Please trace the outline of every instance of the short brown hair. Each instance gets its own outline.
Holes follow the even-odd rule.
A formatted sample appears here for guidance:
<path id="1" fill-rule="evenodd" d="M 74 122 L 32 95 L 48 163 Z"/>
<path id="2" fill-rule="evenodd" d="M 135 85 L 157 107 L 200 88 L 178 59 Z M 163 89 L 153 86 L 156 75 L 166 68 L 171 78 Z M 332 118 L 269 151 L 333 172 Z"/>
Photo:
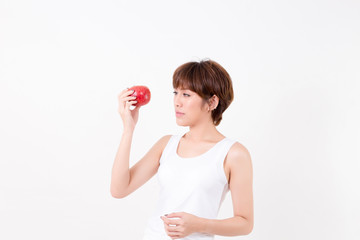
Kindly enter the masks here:
<path id="1" fill-rule="evenodd" d="M 197 93 L 204 101 L 208 101 L 215 94 L 219 99 L 218 107 L 212 111 L 211 115 L 214 125 L 218 126 L 222 119 L 222 114 L 229 106 L 233 100 L 234 96 L 233 92 L 232 81 L 227 71 L 218 63 L 212 60 L 202 60 L 199 62 L 190 62 L 183 64 L 176 69 L 173 75 L 173 87 L 187 89 Z"/>

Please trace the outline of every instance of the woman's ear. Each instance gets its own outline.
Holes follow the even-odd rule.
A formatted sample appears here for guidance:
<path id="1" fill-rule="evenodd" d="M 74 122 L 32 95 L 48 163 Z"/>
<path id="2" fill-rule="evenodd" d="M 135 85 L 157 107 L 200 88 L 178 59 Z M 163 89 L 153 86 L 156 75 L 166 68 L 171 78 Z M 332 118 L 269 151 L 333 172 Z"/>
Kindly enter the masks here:
<path id="1" fill-rule="evenodd" d="M 213 95 L 209 100 L 209 105 L 210 109 L 209 110 L 211 111 L 215 109 L 216 109 L 216 106 L 217 108 L 219 102 L 219 98 L 215 95 Z"/>

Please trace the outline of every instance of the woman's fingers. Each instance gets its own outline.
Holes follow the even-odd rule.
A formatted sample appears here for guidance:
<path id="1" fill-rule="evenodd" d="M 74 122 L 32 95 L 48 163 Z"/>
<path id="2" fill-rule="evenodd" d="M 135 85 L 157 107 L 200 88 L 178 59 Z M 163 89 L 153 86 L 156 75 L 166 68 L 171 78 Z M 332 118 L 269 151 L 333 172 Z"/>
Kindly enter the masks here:
<path id="1" fill-rule="evenodd" d="M 180 237 L 180 232 L 176 229 L 174 228 L 176 227 L 170 227 L 166 224 L 164 223 L 165 230 L 168 236 L 173 237 Z"/>
<path id="2" fill-rule="evenodd" d="M 168 226 L 167 229 L 169 232 L 179 232 L 179 227 L 175 226 Z"/>
<path id="3" fill-rule="evenodd" d="M 137 101 L 127 101 L 126 104 L 128 107 L 132 106 L 132 105 L 137 103 Z"/>
<path id="4" fill-rule="evenodd" d="M 125 101 L 123 102 L 132 100 L 136 99 L 136 96 L 130 96 L 126 97 L 122 98 L 122 100 Z"/>
<path id="5" fill-rule="evenodd" d="M 180 224 L 174 223 L 175 222 L 170 223 L 170 222 L 167 218 L 164 222 L 164 225 L 166 229 L 170 232 L 179 232 L 179 230 Z"/>
<path id="6" fill-rule="evenodd" d="M 120 94 L 118 94 L 119 99 L 125 97 L 126 97 L 133 93 L 135 91 L 133 90 L 124 89 Z"/>
<path id="7" fill-rule="evenodd" d="M 118 95 L 118 96 L 122 95 L 126 92 L 132 91 L 134 90 L 129 90 L 129 88 L 125 88 L 127 89 L 123 89 Z"/>
<path id="8" fill-rule="evenodd" d="M 179 225 L 183 224 L 183 220 L 179 218 L 172 218 L 164 217 L 162 218 L 165 223 L 169 225 Z"/>
<path id="9" fill-rule="evenodd" d="M 124 126 L 124 128 L 129 128 L 133 129 L 135 126 L 137 122 L 139 114 L 139 106 L 135 106 L 133 105 L 137 103 L 136 98 L 136 96 L 131 96 L 134 92 L 133 90 L 125 89 L 118 94 L 118 112 L 120 115 L 122 119 Z M 131 108 L 132 105 L 135 108 Z"/>
<path id="10" fill-rule="evenodd" d="M 120 113 L 124 111 L 125 108 L 129 109 L 129 107 L 133 104 L 137 102 L 135 101 L 134 103 L 134 101 L 136 98 L 136 96 L 131 96 L 131 94 L 135 91 L 131 90 L 125 89 L 119 94 L 118 95 L 119 107 L 119 111 Z"/>
<path id="11" fill-rule="evenodd" d="M 122 104 L 119 104 L 119 113 L 121 113 L 121 114 L 126 110 L 130 111 L 130 108 L 132 105 L 137 103 L 137 101 L 127 100 L 129 101 L 123 101 Z"/>

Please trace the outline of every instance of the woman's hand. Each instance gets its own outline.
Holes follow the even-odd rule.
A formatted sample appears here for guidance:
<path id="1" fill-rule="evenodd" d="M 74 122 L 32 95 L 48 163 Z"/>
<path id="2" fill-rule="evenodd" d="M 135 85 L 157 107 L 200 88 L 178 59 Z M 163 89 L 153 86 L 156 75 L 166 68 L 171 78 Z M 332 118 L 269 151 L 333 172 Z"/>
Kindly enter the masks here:
<path id="1" fill-rule="evenodd" d="M 199 232 L 201 222 L 201 218 L 198 217 L 194 215 L 184 212 L 179 212 L 175 213 L 172 213 L 165 216 L 161 216 L 161 220 L 162 219 L 164 223 L 164 227 L 167 234 L 169 236 L 173 239 L 176 239 L 183 238 L 195 232 Z M 177 219 L 172 219 L 172 218 L 176 218 Z M 177 226 L 172 226 L 172 225 L 176 225 Z"/>
<path id="2" fill-rule="evenodd" d="M 130 106 L 138 101 L 135 101 L 136 97 L 134 96 L 130 96 L 133 92 L 135 90 L 124 89 L 118 96 L 118 102 L 119 104 L 118 111 L 123 121 L 124 127 L 124 129 L 127 129 L 134 130 L 136 124 L 138 119 L 139 111 L 140 106 L 136 106 L 133 110 L 130 110 Z"/>

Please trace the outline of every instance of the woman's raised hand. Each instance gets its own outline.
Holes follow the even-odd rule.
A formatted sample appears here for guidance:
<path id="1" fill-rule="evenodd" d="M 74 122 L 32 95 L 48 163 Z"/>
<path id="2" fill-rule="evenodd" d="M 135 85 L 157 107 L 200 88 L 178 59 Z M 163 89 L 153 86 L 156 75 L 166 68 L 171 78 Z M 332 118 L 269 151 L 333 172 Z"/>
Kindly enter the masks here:
<path id="1" fill-rule="evenodd" d="M 118 102 L 119 104 L 118 111 L 122 119 L 124 127 L 124 129 L 132 130 L 133 131 L 138 120 L 139 110 L 140 106 L 136 106 L 133 110 L 129 110 L 131 105 L 137 103 L 136 98 L 135 96 L 130 96 L 134 91 L 135 90 L 130 90 L 127 88 L 122 91 L 118 96 Z"/>

